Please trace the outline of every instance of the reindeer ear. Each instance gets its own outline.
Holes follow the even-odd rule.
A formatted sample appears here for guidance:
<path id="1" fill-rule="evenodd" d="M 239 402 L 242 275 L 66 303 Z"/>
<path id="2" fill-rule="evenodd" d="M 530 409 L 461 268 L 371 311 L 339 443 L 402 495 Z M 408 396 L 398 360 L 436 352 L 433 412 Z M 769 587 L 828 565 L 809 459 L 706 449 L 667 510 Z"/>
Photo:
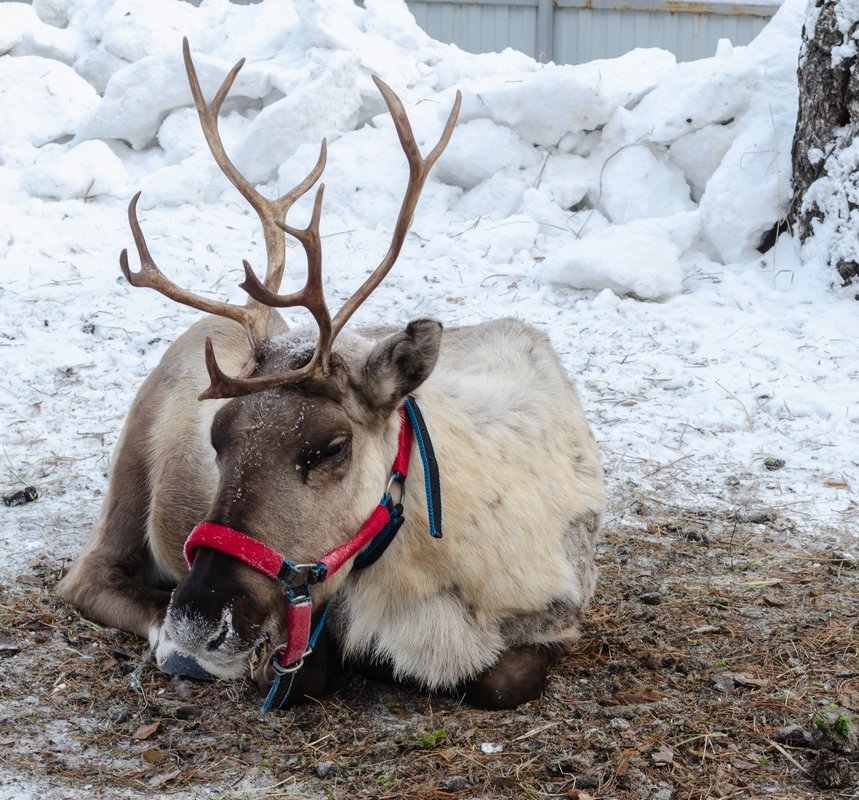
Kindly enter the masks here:
<path id="1" fill-rule="evenodd" d="M 423 383 L 431 373 L 437 362 L 441 340 L 442 326 L 439 321 L 428 319 L 418 319 L 409 323 L 405 329 L 389 336 L 374 346 L 365 364 L 363 372 L 364 388 L 373 405 L 384 410 L 392 409 L 399 405 L 405 397 Z"/>

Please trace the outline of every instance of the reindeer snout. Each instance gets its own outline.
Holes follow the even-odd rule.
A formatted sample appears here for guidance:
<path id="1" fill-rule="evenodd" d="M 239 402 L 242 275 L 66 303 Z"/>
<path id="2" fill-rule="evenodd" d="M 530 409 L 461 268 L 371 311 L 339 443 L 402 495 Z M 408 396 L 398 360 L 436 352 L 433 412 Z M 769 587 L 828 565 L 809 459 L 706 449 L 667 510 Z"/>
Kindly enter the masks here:
<path id="1" fill-rule="evenodd" d="M 173 673 L 177 672 L 194 677 L 200 677 L 194 672 L 187 672 L 187 662 L 199 667 L 199 672 L 225 678 L 243 677 L 248 671 L 248 657 L 253 645 L 238 634 L 234 627 L 232 609 L 228 606 L 222 608 L 219 616 L 214 618 L 202 613 L 191 605 L 171 603 L 159 639 L 155 658 L 162 670 Z"/>
<path id="2" fill-rule="evenodd" d="M 209 651 L 215 651 L 225 643 L 229 635 L 230 627 L 228 620 L 224 620 L 220 630 L 219 630 L 217 634 L 206 643 L 206 649 Z"/>
<path id="3" fill-rule="evenodd" d="M 232 609 L 224 606 L 216 616 L 205 613 L 190 603 L 178 604 L 171 602 L 165 621 L 165 633 L 177 647 L 190 654 L 212 653 L 225 647 L 229 641 L 236 639 L 232 618 Z"/>
<path id="4" fill-rule="evenodd" d="M 162 636 L 175 650 L 193 658 L 208 671 L 220 677 L 239 677 L 247 675 L 259 643 L 266 638 L 266 621 L 270 615 L 267 606 L 256 597 L 253 584 L 255 574 L 243 564 L 211 548 L 202 547 L 198 550 L 191 573 L 174 589 L 162 629 Z"/>

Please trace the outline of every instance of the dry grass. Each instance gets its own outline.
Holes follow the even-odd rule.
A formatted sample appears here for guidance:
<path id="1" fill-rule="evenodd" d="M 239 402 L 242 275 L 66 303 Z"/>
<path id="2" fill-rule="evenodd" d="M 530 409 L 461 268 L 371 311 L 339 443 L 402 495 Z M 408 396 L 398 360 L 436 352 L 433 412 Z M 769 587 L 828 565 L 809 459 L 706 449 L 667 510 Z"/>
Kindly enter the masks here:
<path id="1" fill-rule="evenodd" d="M 91 786 L 92 794 L 203 792 L 230 798 L 320 797 L 349 798 L 543 797 L 700 800 L 707 798 L 857 798 L 858 753 L 824 738 L 821 726 L 840 715 L 855 731 L 859 681 L 859 570 L 835 551 L 809 553 L 785 547 L 786 534 L 772 516 L 717 520 L 705 513 L 656 513 L 640 504 L 641 530 L 609 530 L 601 556 L 602 578 L 583 640 L 553 668 L 545 697 L 512 712 L 489 713 L 460 706 L 455 698 L 435 697 L 354 677 L 316 704 L 260 718 L 257 689 L 243 684 L 200 684 L 163 675 L 145 661 L 139 640 L 83 622 L 50 594 L 63 566 L 42 561 L 0 593 L 0 762 L 6 770 L 56 788 Z M 483 743 L 504 746 L 500 752 L 484 752 Z"/>

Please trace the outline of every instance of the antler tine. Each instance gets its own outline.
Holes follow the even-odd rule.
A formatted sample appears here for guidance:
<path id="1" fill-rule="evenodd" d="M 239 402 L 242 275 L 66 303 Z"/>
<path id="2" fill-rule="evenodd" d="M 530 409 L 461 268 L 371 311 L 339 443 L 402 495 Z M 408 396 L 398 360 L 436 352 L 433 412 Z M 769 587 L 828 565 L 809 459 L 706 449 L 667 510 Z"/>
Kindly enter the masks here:
<path id="1" fill-rule="evenodd" d="M 191 56 L 189 43 L 186 36 L 183 40 L 183 57 L 190 87 L 208 146 L 219 168 L 257 213 L 263 228 L 267 258 L 265 285 L 272 291 L 278 291 L 282 279 L 285 261 L 285 241 L 277 222 L 283 221 L 290 207 L 317 182 L 323 171 L 327 160 L 327 143 L 323 140 L 316 165 L 302 182 L 275 200 L 271 200 L 262 195 L 238 169 L 226 153 L 218 128 L 218 118 L 221 107 L 246 60 L 239 60 L 226 76 L 211 103 L 206 103 Z M 269 309 L 257 305 L 256 345 L 265 335 Z"/>
<path id="2" fill-rule="evenodd" d="M 253 271 L 247 261 L 243 262 L 246 278 L 240 286 L 253 298 L 268 307 L 290 307 L 301 306 L 308 309 L 318 325 L 319 335 L 315 350 L 309 362 L 301 368 L 285 373 L 254 377 L 240 376 L 232 378 L 224 374 L 217 366 L 211 346 L 207 342 L 207 364 L 212 384 L 199 398 L 216 397 L 234 397 L 296 382 L 313 373 L 327 373 L 333 339 L 331 317 L 325 301 L 322 279 L 322 254 L 319 230 L 324 189 L 323 183 L 317 191 L 310 220 L 306 228 L 300 229 L 281 223 L 280 227 L 302 243 L 307 255 L 307 278 L 303 289 L 287 295 L 277 295 L 263 284 Z"/>
<path id="3" fill-rule="evenodd" d="M 431 168 L 447 147 L 461 107 L 461 93 L 457 91 L 455 101 L 438 143 L 426 157 L 422 158 L 402 103 L 392 89 L 376 76 L 372 77 L 391 113 L 402 148 L 408 160 L 410 173 L 406 190 L 400 209 L 389 249 L 380 263 L 369 277 L 346 302 L 334 317 L 332 339 L 338 334 L 348 320 L 386 276 L 395 262 L 401 250 L 423 187 Z"/>
<path id="4" fill-rule="evenodd" d="M 152 258 L 139 223 L 136 211 L 141 192 L 137 192 L 131 200 L 128 209 L 128 219 L 141 264 L 140 270 L 133 273 L 130 268 L 127 249 L 123 249 L 120 255 L 120 264 L 122 272 L 130 284 L 135 287 L 153 288 L 173 301 L 186 305 L 201 311 L 229 318 L 243 325 L 250 335 L 251 320 L 248 307 L 215 301 L 180 288 L 166 277 L 160 270 Z"/>
<path id="5" fill-rule="evenodd" d="M 324 183 L 317 190 L 310 221 L 305 228 L 299 229 L 281 222 L 278 226 L 299 241 L 305 249 L 307 260 L 307 278 L 304 286 L 301 290 L 285 295 L 278 295 L 262 284 L 253 272 L 246 266 L 246 279 L 240 286 L 254 299 L 270 307 L 280 308 L 302 306 L 308 309 L 316 321 L 320 332 L 319 344 L 323 358 L 323 366 L 327 367 L 327 350 L 332 340 L 332 323 L 330 313 L 325 302 L 322 278 L 322 258 L 321 239 L 319 231 L 324 190 Z"/>
<path id="6" fill-rule="evenodd" d="M 277 387 L 290 383 L 299 381 L 315 372 L 317 368 L 317 358 L 318 348 L 309 362 L 304 366 L 288 373 L 288 380 L 284 380 L 284 374 L 277 374 L 254 377 L 245 377 L 245 370 L 237 377 L 232 377 L 223 372 L 218 365 L 214 352 L 214 348 L 211 338 L 207 336 L 205 344 L 205 354 L 206 364 L 210 379 L 210 386 L 198 396 L 198 400 L 213 399 L 224 399 L 242 396 Z"/>

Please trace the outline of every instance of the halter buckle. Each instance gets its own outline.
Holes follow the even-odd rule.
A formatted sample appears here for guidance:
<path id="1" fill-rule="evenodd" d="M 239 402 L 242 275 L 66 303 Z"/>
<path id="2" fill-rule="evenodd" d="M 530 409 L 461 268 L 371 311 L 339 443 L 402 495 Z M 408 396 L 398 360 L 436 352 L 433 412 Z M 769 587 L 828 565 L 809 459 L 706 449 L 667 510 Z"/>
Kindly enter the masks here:
<path id="1" fill-rule="evenodd" d="M 285 592 L 298 589 L 324 581 L 327 576 L 327 567 L 321 563 L 303 563 L 297 564 L 285 558 L 277 575 L 277 579 L 283 586 Z"/>

